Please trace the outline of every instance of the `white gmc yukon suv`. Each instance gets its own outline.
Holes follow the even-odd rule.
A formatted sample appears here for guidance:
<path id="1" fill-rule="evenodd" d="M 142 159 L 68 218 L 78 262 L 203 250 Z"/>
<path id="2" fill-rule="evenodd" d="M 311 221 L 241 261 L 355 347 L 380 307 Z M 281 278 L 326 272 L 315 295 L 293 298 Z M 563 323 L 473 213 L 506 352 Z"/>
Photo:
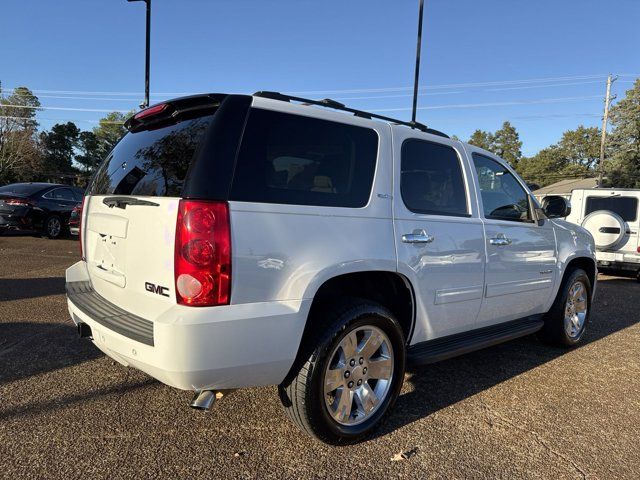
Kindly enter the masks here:
<path id="1" fill-rule="evenodd" d="M 366 435 L 388 415 L 401 389 L 406 365 L 429 363 L 537 332 L 545 340 L 559 345 L 574 346 L 584 336 L 596 283 L 594 240 L 584 229 L 556 218 L 567 216 L 569 207 L 562 197 L 548 198 L 542 208 L 512 169 L 498 157 L 415 123 L 407 123 L 348 108 L 331 100 L 311 101 L 267 91 L 251 95 L 208 94 L 176 99 L 145 109 L 125 122 L 128 132 L 96 171 L 84 198 L 80 233 L 82 260 L 66 270 L 68 308 L 80 333 L 113 359 L 141 370 L 170 386 L 196 392 L 191 406 L 209 408 L 219 391 L 276 383 L 287 415 L 303 430 L 327 443 L 350 443 Z"/>

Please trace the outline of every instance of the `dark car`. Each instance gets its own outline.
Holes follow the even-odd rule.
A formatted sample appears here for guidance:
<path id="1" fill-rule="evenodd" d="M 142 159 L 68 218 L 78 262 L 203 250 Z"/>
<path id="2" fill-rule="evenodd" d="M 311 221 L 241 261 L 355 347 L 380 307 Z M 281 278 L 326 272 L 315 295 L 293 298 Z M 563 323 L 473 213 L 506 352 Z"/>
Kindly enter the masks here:
<path id="1" fill-rule="evenodd" d="M 39 231 L 51 238 L 56 238 L 65 233 L 72 210 L 82 200 L 84 192 L 80 188 L 71 186 L 47 183 L 17 183 L 0 187 L 0 232 L 7 230 Z"/>

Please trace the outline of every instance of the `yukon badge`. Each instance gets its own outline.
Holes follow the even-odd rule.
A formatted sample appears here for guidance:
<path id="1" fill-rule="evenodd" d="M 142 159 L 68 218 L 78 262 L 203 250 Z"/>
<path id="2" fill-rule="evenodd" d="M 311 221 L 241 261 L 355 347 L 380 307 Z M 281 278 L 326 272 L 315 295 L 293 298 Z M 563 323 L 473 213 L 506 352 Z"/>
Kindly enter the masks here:
<path id="1" fill-rule="evenodd" d="M 157 294 L 162 296 L 169 297 L 168 290 L 170 290 L 166 287 L 154 284 L 149 282 L 145 282 L 145 289 L 149 292 Z"/>

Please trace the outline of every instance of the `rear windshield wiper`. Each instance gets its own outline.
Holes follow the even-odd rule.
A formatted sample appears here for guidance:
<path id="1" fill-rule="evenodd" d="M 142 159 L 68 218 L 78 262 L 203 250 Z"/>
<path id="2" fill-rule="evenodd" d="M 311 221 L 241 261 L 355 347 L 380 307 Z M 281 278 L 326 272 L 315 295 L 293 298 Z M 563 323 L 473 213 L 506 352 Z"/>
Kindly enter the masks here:
<path id="1" fill-rule="evenodd" d="M 159 206 L 159 204 L 151 201 L 139 199 L 134 197 L 129 197 L 122 196 L 118 197 L 108 197 L 103 200 L 103 204 L 107 205 L 110 209 L 114 207 L 125 209 L 127 205 L 136 206 Z"/>

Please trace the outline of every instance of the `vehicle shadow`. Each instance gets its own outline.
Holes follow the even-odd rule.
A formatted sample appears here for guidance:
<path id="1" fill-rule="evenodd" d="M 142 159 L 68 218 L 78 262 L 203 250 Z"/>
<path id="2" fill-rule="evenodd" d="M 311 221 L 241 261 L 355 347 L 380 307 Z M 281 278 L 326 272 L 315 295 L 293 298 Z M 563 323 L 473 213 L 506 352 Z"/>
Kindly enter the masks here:
<path id="1" fill-rule="evenodd" d="M 543 344 L 534 334 L 523 338 L 434 364 L 408 369 L 409 376 L 405 380 L 413 390 L 400 396 L 388 422 L 374 434 L 374 438 L 382 436 L 449 406 L 481 392 L 563 355 L 570 350 Z M 623 305 L 609 304 L 611 291 L 623 289 L 633 294 L 637 285 L 635 280 L 618 278 L 600 279 L 599 288 L 593 307 L 590 324 L 580 348 L 640 322 L 640 310 Z M 640 288 L 636 295 L 640 296 Z"/>
<path id="2" fill-rule="evenodd" d="M 20 300 L 24 299 L 40 297 L 52 295 L 58 295 L 64 293 L 65 289 L 65 277 L 45 277 L 43 278 L 0 278 L 0 301 Z"/>
<path id="3" fill-rule="evenodd" d="M 85 339 L 80 339 L 74 327 L 71 323 L 66 324 L 56 323 L 9 322 L 0 324 L 0 385 L 28 377 L 56 370 L 62 368 L 82 363 L 102 356 L 101 352 Z"/>

